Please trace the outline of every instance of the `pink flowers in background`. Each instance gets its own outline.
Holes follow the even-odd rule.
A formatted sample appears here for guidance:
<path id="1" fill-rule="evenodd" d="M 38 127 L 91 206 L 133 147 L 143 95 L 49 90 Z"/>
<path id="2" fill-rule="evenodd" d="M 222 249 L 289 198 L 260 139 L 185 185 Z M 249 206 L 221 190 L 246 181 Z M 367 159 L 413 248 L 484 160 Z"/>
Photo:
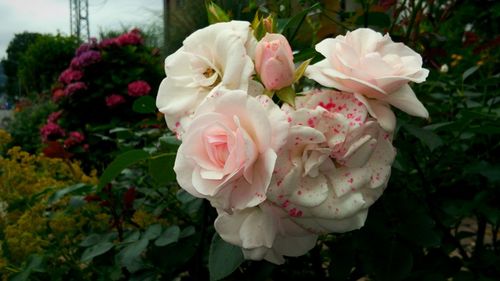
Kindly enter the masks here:
<path id="1" fill-rule="evenodd" d="M 40 129 L 40 134 L 43 141 L 45 142 L 59 138 L 65 136 L 65 132 L 59 125 L 55 123 L 50 122 L 46 124 Z"/>
<path id="2" fill-rule="evenodd" d="M 129 83 L 127 88 L 128 90 L 128 95 L 133 97 L 137 97 L 146 95 L 151 91 L 151 87 L 150 86 L 147 82 L 142 80 L 137 80 L 139 81 L 136 81 Z"/>
<path id="3" fill-rule="evenodd" d="M 290 45 L 284 36 L 280 34 L 275 34 L 267 33 L 257 45 L 255 57 L 255 65 L 256 71 L 261 77 L 262 82 L 267 90 L 278 90 L 292 84 L 294 76 L 295 67 L 293 61 L 293 54 Z"/>
<path id="4" fill-rule="evenodd" d="M 118 47 L 130 45 L 140 45 L 144 44 L 144 40 L 139 29 L 135 28 L 130 31 L 126 33 L 119 35 L 118 37 L 110 38 L 103 39 L 99 44 L 99 48 L 104 48 L 102 49 L 113 47 L 111 46 Z"/>
<path id="5" fill-rule="evenodd" d="M 75 82 L 79 80 L 83 77 L 83 72 L 79 70 L 75 70 L 70 68 L 68 68 L 61 73 L 58 80 L 63 83 L 68 84 Z"/>
<path id="6" fill-rule="evenodd" d="M 101 53 L 98 51 L 93 50 L 89 50 L 84 52 L 72 59 L 71 63 L 70 64 L 71 68 L 76 69 L 81 69 L 87 67 L 100 61 L 101 59 Z"/>
<path id="7" fill-rule="evenodd" d="M 81 133 L 77 131 L 72 131 L 74 132 L 70 132 L 68 137 L 64 142 L 64 146 L 67 148 L 69 148 L 82 143 L 85 139 L 84 135 Z"/>
<path id="8" fill-rule="evenodd" d="M 117 44 L 120 46 L 131 45 L 139 45 L 143 44 L 144 41 L 140 32 L 138 29 L 132 29 L 132 30 L 119 36 L 115 39 Z"/>
<path id="9" fill-rule="evenodd" d="M 116 94 L 111 94 L 105 98 L 105 102 L 108 107 L 114 107 L 118 105 L 126 102 L 125 98 L 123 96 Z"/>
<path id="10" fill-rule="evenodd" d="M 429 72 L 422 68 L 422 58 L 408 47 L 369 29 L 361 29 L 318 43 L 315 49 L 327 58 L 306 68 L 306 76 L 320 84 L 320 88 L 294 93 L 294 82 L 303 74 L 295 70 L 292 50 L 285 37 L 279 34 L 267 34 L 257 44 L 248 29 L 249 23 L 232 21 L 213 25 L 195 32 L 184 41 L 184 46 L 165 60 L 167 78 L 160 84 L 156 105 L 165 116 L 167 124 L 181 140 L 174 167 L 179 185 L 193 196 L 208 199 L 218 213 L 214 228 L 226 242 L 239 246 L 247 259 L 259 260 L 264 259 L 277 264 L 284 263 L 284 256 L 301 256 L 315 246 L 318 235 L 334 232 L 340 233 L 354 230 L 363 226 L 370 206 L 380 197 L 387 186 L 396 152 L 392 144 L 395 117 L 389 105 L 397 107 L 413 115 L 427 117 L 427 112 L 408 85 L 409 82 L 423 82 Z M 282 104 L 278 105 L 267 95 L 273 95 L 275 90 Z M 262 84 L 257 82 L 257 73 Z"/>
<path id="11" fill-rule="evenodd" d="M 49 123 L 55 123 L 60 119 L 62 115 L 62 111 L 55 111 L 57 112 L 53 112 L 48 116 L 47 121 Z"/>
<path id="12" fill-rule="evenodd" d="M 66 96 L 70 96 L 79 91 L 85 90 L 87 89 L 87 85 L 83 82 L 75 82 L 66 86 L 66 87 L 64 90 L 64 95 Z"/>

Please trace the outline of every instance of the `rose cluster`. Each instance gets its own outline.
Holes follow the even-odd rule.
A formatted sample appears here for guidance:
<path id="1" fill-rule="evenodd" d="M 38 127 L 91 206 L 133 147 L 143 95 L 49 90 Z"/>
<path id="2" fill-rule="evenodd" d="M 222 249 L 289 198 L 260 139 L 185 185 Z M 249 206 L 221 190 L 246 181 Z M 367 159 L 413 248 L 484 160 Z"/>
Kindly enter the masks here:
<path id="1" fill-rule="evenodd" d="M 295 67 L 292 49 L 285 37 L 279 34 L 268 33 L 258 42 L 249 23 L 240 21 L 213 24 L 195 32 L 185 39 L 182 47 L 164 60 L 166 77 L 161 83 L 157 98 L 157 106 L 164 115 L 168 126 L 182 142 L 177 153 L 174 167 L 179 185 L 193 196 L 208 199 L 218 213 L 214 228 L 225 241 L 241 247 L 246 259 L 265 260 L 278 264 L 285 262 L 283 256 L 301 256 L 313 248 L 320 234 L 350 231 L 362 227 L 366 219 L 368 209 L 381 195 L 388 183 L 395 152 L 392 142 L 395 118 L 391 105 L 413 115 L 427 117 L 428 113 L 409 86 L 408 82 L 423 82 L 429 72 L 422 68 L 421 56 L 401 43 L 394 43 L 388 35 L 384 36 L 370 29 L 360 29 L 332 39 L 325 39 L 316 45 L 316 49 L 325 59 L 307 67 L 304 76 L 317 82 L 320 87 L 282 98 L 283 94 L 292 92 L 303 71 Z"/>

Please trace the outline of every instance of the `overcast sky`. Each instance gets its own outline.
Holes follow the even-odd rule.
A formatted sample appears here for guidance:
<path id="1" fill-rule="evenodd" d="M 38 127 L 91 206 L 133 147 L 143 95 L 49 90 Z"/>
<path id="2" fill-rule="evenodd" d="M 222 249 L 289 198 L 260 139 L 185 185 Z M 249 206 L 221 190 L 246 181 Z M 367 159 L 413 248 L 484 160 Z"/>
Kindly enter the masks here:
<path id="1" fill-rule="evenodd" d="M 13 39 L 14 34 L 26 31 L 33 32 L 57 34 L 59 32 L 65 35 L 69 35 L 70 31 L 70 10 L 69 6 L 70 0 L 0 0 L 0 59 L 7 56 L 5 52 L 9 42 Z M 88 0 L 89 4 L 89 14 L 90 30 L 91 36 L 97 37 L 100 30 L 120 30 L 122 26 L 133 26 L 142 27 L 161 22 L 162 0 Z"/>

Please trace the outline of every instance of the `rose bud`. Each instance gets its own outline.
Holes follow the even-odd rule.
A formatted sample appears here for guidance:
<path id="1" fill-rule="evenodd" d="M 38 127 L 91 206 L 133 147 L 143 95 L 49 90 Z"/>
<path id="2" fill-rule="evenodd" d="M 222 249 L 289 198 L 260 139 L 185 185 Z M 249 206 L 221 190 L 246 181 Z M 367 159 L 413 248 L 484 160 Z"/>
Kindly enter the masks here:
<path id="1" fill-rule="evenodd" d="M 286 38 L 280 34 L 267 33 L 257 45 L 256 49 L 255 60 L 256 71 L 259 74 L 264 85 L 267 90 L 278 90 L 287 86 L 289 86 L 293 83 L 295 66 L 294 67 L 292 50 Z"/>

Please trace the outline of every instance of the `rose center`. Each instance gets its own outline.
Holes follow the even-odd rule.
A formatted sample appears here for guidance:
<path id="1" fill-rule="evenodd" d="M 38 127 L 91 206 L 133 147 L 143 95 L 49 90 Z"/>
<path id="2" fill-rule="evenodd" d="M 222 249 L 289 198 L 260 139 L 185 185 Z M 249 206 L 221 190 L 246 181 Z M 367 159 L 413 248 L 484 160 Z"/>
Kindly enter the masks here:
<path id="1" fill-rule="evenodd" d="M 211 135 L 206 137 L 206 145 L 207 153 L 211 161 L 220 167 L 224 166 L 229 154 L 228 146 L 227 141 L 227 135 Z"/>
<path id="2" fill-rule="evenodd" d="M 207 78 L 211 77 L 215 72 L 215 70 L 211 68 L 207 68 L 205 71 L 204 73 L 203 71 L 203 75 Z"/>

